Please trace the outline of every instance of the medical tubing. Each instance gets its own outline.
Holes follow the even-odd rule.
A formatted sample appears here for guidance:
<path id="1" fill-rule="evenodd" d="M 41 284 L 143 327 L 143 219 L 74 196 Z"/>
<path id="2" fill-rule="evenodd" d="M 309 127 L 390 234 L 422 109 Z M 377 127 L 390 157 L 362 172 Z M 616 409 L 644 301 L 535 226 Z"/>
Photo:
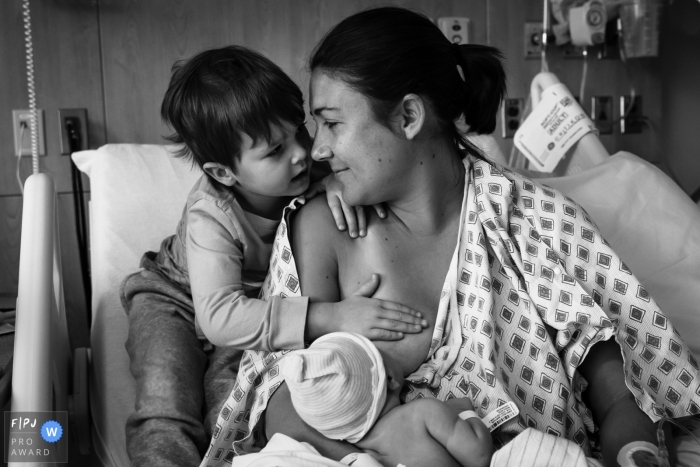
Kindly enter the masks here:
<path id="1" fill-rule="evenodd" d="M 510 167 L 524 169 L 529 169 L 529 159 L 523 156 L 518 157 L 520 153 L 514 143 L 511 147 L 508 164 Z M 532 98 L 530 95 L 525 101 L 525 105 L 523 110 L 519 119 L 519 125 L 520 127 L 529 115 L 530 111 L 536 106 L 532 102 Z"/>
<path id="2" fill-rule="evenodd" d="M 549 26 L 549 0 L 543 0 L 543 26 L 541 38 L 541 72 L 547 72 L 549 71 L 547 59 L 546 55 L 547 55 L 548 30 Z"/>
<path id="3" fill-rule="evenodd" d="M 16 145 L 16 152 L 15 152 L 17 159 L 16 173 L 16 177 L 19 187 L 21 195 L 23 196 L 23 183 L 21 177 L 21 164 L 22 158 L 21 154 L 22 148 L 22 143 L 24 136 L 26 128 L 26 124 L 23 120 L 20 124 L 20 130 L 19 137 L 18 141 Z"/>
<path id="4" fill-rule="evenodd" d="M 31 146 L 33 174 L 39 173 L 38 143 L 37 120 L 36 97 L 34 79 L 34 71 L 33 48 L 31 28 L 31 21 L 29 0 L 23 0 L 22 4 L 24 28 L 26 57 L 28 95 L 29 99 L 29 106 L 31 115 L 30 124 Z M 20 145 L 22 144 L 20 139 Z"/>
<path id="5" fill-rule="evenodd" d="M 659 461 L 661 462 L 660 467 L 671 467 L 670 463 L 668 450 L 666 447 L 665 435 L 663 431 L 663 426 L 664 422 L 669 422 L 675 425 L 695 440 L 700 445 L 700 440 L 684 426 L 673 419 L 665 415 L 661 419 L 658 424 L 657 431 L 657 440 L 659 452 L 658 453 Z"/>
<path id="6" fill-rule="evenodd" d="M 583 49 L 583 65 L 582 74 L 579 93 L 579 104 L 583 107 L 585 101 L 584 98 L 585 90 L 585 86 L 587 78 L 588 66 L 588 52 L 586 46 Z"/>

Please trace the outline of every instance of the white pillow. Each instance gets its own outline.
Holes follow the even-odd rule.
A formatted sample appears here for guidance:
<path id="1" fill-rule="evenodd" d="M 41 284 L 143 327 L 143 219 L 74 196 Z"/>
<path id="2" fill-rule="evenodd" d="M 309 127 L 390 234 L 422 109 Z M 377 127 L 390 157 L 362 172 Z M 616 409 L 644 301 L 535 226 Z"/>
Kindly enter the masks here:
<path id="1" fill-rule="evenodd" d="M 626 152 L 619 152 L 602 163 L 575 175 L 537 180 L 563 192 L 583 206 L 588 212 L 612 247 L 650 293 L 661 309 L 669 318 L 695 355 L 700 358 L 700 208 L 666 175 L 656 167 L 634 155 Z"/>
<path id="2" fill-rule="evenodd" d="M 135 384 L 129 370 L 129 359 L 124 346 L 128 334 L 127 317 L 119 300 L 118 291 L 122 279 L 128 274 L 139 269 L 139 261 L 144 252 L 158 249 L 161 241 L 174 233 L 190 190 L 201 173 L 183 161 L 172 157 L 173 146 L 119 144 L 103 146 L 99 149 L 75 153 L 72 157 L 79 169 L 90 177 L 91 198 L 90 205 L 90 246 L 93 302 L 92 306 L 90 400 L 95 433 L 93 440 L 94 447 L 106 465 L 118 467 L 130 464 L 126 451 L 125 430 L 126 419 L 134 410 Z"/>

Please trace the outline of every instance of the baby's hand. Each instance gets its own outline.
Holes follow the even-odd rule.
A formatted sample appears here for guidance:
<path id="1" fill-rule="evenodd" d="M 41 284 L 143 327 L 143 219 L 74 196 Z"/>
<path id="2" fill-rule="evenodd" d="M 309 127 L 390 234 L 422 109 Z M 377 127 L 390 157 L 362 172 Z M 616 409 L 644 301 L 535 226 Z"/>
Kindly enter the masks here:
<path id="1" fill-rule="evenodd" d="M 363 206 L 351 206 L 344 202 L 342 198 L 342 187 L 335 178 L 334 174 L 330 174 L 320 181 L 311 185 L 304 195 L 306 198 L 310 198 L 321 192 L 325 191 L 328 203 L 336 223 L 339 230 L 345 230 L 347 224 L 349 234 L 353 238 L 366 236 L 366 218 Z M 384 207 L 380 204 L 373 206 L 380 218 L 386 218 L 386 213 Z"/>
<path id="2" fill-rule="evenodd" d="M 402 339 L 404 333 L 417 333 L 429 325 L 418 311 L 395 302 L 371 298 L 379 284 L 379 275 L 373 274 L 371 279 L 363 285 L 351 296 L 341 302 L 335 304 L 334 315 L 336 331 L 353 332 L 361 334 L 371 340 L 382 340 L 389 341 Z"/>

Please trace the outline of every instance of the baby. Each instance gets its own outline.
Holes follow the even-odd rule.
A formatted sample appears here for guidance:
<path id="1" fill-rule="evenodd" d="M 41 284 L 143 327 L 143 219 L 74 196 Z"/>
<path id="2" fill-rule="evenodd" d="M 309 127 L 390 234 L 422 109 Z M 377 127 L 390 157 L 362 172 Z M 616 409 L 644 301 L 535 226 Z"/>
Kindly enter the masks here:
<path id="1" fill-rule="evenodd" d="M 402 464 L 409 467 L 427 465 L 480 467 L 489 465 L 493 450 L 490 432 L 484 423 L 470 411 L 459 414 L 447 404 L 435 399 L 419 399 L 402 406 L 399 398 L 404 378 L 398 368 L 385 367 L 382 354 L 371 341 L 357 333 L 337 332 L 322 336 L 307 349 L 295 351 L 285 356 L 281 370 L 289 389 L 294 407 L 304 421 L 329 439 L 344 440 L 357 446 L 384 465 L 393 467 Z M 410 427 L 411 436 L 406 436 L 406 426 Z"/>

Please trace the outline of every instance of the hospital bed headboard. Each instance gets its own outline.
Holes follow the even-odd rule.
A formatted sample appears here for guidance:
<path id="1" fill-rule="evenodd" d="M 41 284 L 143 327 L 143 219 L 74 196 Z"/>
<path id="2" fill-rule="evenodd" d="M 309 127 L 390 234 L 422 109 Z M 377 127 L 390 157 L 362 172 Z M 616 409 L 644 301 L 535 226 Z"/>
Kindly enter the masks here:
<path id="1" fill-rule="evenodd" d="M 119 284 L 127 274 L 138 269 L 139 260 L 144 251 L 157 249 L 162 239 L 173 233 L 191 187 L 200 174 L 186 163 L 171 156 L 173 148 L 168 146 L 123 144 L 105 146 L 100 149 L 76 153 L 72 156 L 78 167 L 91 178 L 90 228 L 93 299 L 92 306 L 90 399 L 93 425 L 93 446 L 104 466 L 117 467 L 129 465 L 125 444 L 124 428 L 126 419 L 133 410 L 135 389 L 124 344 L 127 337 L 127 319 L 118 296 Z M 585 207 L 612 246 L 635 273 L 673 322 L 696 355 L 700 355 L 700 222 L 700 209 L 661 171 L 629 153 L 619 153 L 575 175 L 539 180 L 562 191 Z M 17 321 L 18 328 L 23 326 L 19 309 Z"/>

